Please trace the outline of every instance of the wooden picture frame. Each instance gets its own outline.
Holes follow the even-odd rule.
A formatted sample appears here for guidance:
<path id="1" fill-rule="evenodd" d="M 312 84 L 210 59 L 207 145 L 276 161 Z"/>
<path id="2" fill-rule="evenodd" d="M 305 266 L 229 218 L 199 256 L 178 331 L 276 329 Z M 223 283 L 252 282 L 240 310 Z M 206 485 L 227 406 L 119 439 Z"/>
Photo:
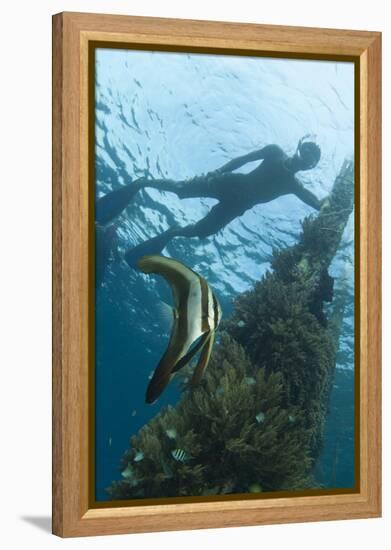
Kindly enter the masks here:
<path id="1" fill-rule="evenodd" d="M 74 13 L 61 13 L 53 17 L 53 533 L 63 537 L 253 525 L 294 522 L 377 517 L 381 514 L 381 303 L 381 123 L 381 34 L 376 32 L 288 27 Z M 360 233 L 356 285 L 359 290 L 358 318 L 359 404 L 357 423 L 359 438 L 359 485 L 351 493 L 260 498 L 115 507 L 91 507 L 90 420 L 93 405 L 89 367 L 92 352 L 90 346 L 92 305 L 90 278 L 92 255 L 89 246 L 91 207 L 89 179 L 90 166 L 88 137 L 91 130 L 88 89 L 90 43 L 131 43 L 142 48 L 238 53 L 252 55 L 263 52 L 283 57 L 345 57 L 355 61 L 359 100 L 356 106 L 358 171 L 355 182 L 359 186 L 358 225 Z"/>

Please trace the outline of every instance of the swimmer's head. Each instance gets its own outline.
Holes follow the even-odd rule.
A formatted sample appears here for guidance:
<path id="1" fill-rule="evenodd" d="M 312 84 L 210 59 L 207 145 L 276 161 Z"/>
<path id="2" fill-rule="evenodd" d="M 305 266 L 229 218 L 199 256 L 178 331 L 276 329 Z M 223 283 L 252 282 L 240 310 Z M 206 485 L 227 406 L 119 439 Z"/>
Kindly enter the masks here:
<path id="1" fill-rule="evenodd" d="M 310 141 L 303 141 L 304 137 L 303 139 L 299 141 L 295 155 L 289 159 L 289 169 L 295 172 L 308 170 L 314 168 L 318 163 L 320 159 L 321 154 L 319 146 L 315 143 Z"/>

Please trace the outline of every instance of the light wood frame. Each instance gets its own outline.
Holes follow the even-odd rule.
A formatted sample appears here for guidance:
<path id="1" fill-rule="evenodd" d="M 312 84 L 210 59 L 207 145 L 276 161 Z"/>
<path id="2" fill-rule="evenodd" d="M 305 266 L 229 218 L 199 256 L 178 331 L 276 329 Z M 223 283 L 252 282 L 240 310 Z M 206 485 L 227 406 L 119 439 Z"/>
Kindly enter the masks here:
<path id="1" fill-rule="evenodd" d="M 267 524 L 276 523 L 374 517 L 381 515 L 381 217 L 381 34 L 376 32 L 288 27 L 73 13 L 64 13 L 53 16 L 53 532 L 62 537 Z M 187 47 L 249 52 L 268 52 L 289 56 L 351 56 L 359 63 L 359 177 L 359 267 L 356 279 L 360 291 L 359 316 L 360 405 L 359 410 L 360 458 L 360 485 L 357 493 L 347 494 L 207 502 L 199 502 L 107 508 L 90 508 L 88 495 L 89 473 L 89 409 L 92 405 L 89 392 L 89 266 L 88 229 L 89 225 L 88 144 L 88 46 L 90 41 L 130 42 L 134 44 L 183 48 Z"/>

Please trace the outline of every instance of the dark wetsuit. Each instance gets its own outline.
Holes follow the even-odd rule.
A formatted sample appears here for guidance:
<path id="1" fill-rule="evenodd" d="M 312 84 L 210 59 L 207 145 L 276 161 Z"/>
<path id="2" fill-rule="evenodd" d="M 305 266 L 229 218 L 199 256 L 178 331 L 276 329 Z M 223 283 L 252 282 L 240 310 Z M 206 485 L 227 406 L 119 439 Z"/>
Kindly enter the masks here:
<path id="1" fill-rule="evenodd" d="M 304 202 L 316 209 L 320 210 L 320 201 L 297 180 L 293 172 L 288 169 L 286 163 L 288 157 L 278 145 L 268 145 L 262 149 L 233 160 L 214 172 L 188 180 L 176 181 L 167 179 L 157 180 L 140 180 L 140 187 L 150 187 L 175 193 L 180 198 L 199 198 L 204 197 L 217 199 L 219 201 L 201 221 L 185 227 L 169 230 L 172 238 L 176 236 L 198 237 L 203 238 L 214 234 L 247 210 L 258 204 L 269 202 L 283 195 L 294 194 Z M 261 164 L 248 174 L 230 172 L 253 160 L 264 160 Z"/>
<path id="2" fill-rule="evenodd" d="M 180 198 L 213 198 L 219 201 L 203 219 L 194 224 L 173 228 L 127 251 L 125 257 L 130 266 L 135 266 L 138 259 L 143 255 L 160 253 L 170 240 L 178 236 L 203 238 L 215 234 L 233 220 L 255 205 L 269 202 L 283 195 L 294 194 L 304 202 L 319 211 L 321 202 L 295 178 L 295 172 L 315 166 L 316 164 L 304 166 L 303 160 L 298 153 L 293 157 L 288 157 L 278 145 L 269 145 L 263 148 L 232 160 L 216 171 L 188 180 L 155 179 L 151 180 L 143 178 L 130 183 L 118 190 L 114 191 L 99 199 L 96 204 L 96 218 L 99 223 L 106 224 L 120 214 L 139 190 L 145 188 L 153 188 L 174 193 Z M 247 163 L 262 160 L 261 164 L 248 174 L 234 173 L 234 171 Z M 298 152 L 302 141 L 301 140 L 298 147 Z"/>

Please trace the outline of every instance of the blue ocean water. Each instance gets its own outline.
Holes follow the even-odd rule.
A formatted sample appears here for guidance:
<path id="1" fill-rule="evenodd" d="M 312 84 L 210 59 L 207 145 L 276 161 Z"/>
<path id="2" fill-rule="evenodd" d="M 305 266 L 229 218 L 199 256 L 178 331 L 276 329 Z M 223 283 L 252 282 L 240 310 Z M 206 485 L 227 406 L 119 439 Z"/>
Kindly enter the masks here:
<path id="1" fill-rule="evenodd" d="M 186 179 L 217 169 L 231 159 L 272 143 L 278 144 L 288 154 L 294 154 L 299 139 L 308 134 L 319 144 L 323 155 L 314 170 L 299 173 L 298 178 L 320 199 L 328 194 L 344 159 L 352 157 L 354 149 L 354 66 L 350 63 L 323 61 L 293 60 L 99 49 L 96 53 L 96 194 L 98 198 L 140 177 Z M 172 193 L 146 189 L 139 192 L 117 221 L 118 254 L 109 265 L 96 298 L 96 499 L 107 500 L 106 487 L 121 476 L 119 462 L 133 435 L 165 405 L 175 403 L 180 394 L 172 383 L 155 405 L 145 405 L 144 398 L 149 379 L 167 345 L 170 329 L 159 313 L 159 300 L 171 302 L 170 290 L 162 279 L 149 277 L 130 269 L 121 256 L 127 249 L 175 225 L 183 226 L 201 219 L 217 201 L 210 199 L 180 199 Z M 255 206 L 215 235 L 202 240 L 177 238 L 164 251 L 190 266 L 208 280 L 221 303 L 224 317 L 229 317 L 235 296 L 251 287 L 269 267 L 273 249 L 295 244 L 301 230 L 300 221 L 314 211 L 292 195 L 287 195 L 269 203 Z M 347 300 L 339 349 L 338 370 L 331 401 L 323 455 L 317 467 L 318 478 L 324 486 L 349 487 L 353 485 L 354 276 L 354 224 L 352 215 L 346 228 L 340 248 L 329 271 Z M 248 172 L 256 166 L 251 162 L 239 171 Z"/>

